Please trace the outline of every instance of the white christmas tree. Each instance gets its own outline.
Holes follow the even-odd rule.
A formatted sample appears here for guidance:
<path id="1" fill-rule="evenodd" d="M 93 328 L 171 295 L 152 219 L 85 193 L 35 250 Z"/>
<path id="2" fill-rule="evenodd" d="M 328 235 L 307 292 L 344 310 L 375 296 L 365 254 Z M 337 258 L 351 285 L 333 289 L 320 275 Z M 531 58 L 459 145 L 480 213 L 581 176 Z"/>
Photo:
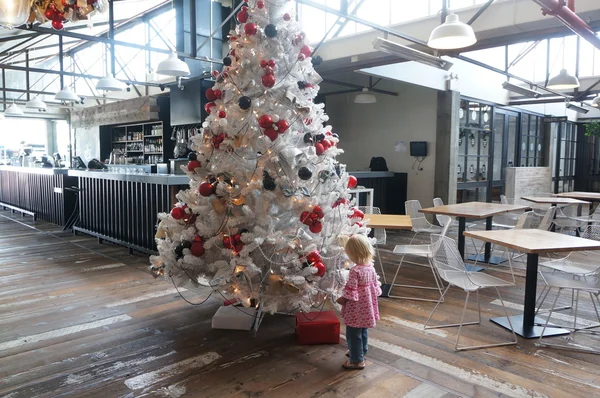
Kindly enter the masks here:
<path id="1" fill-rule="evenodd" d="M 159 255 L 151 257 L 153 273 L 172 278 L 175 285 L 193 289 L 203 280 L 228 299 L 236 299 L 247 307 L 253 298 L 266 311 L 308 311 L 328 298 L 336 297 L 345 283 L 344 268 L 347 261 L 338 236 L 368 232 L 362 222 L 364 214 L 352 206 L 348 189 L 357 183 L 334 158 L 342 152 L 321 104 L 313 103 L 322 79 L 314 70 L 311 60 L 312 51 L 292 14 L 288 0 L 250 0 L 236 15 L 239 23 L 229 37 L 229 51 L 222 71 L 213 73 L 217 83 L 207 93 L 207 116 L 201 134 L 192 138 L 190 161 L 185 171 L 190 176 L 190 189 L 177 193 L 178 205 L 168 214 L 162 213 L 156 236 Z"/>

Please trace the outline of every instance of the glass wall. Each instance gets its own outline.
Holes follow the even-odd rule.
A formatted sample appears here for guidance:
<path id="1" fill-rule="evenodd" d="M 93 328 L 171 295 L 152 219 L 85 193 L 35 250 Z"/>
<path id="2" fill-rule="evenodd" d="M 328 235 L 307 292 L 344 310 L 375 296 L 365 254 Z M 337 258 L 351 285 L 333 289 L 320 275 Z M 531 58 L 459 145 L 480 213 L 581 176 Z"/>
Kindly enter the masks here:
<path id="1" fill-rule="evenodd" d="M 19 155 L 19 151 L 24 148 L 31 148 L 32 154 L 39 158 L 43 155 L 48 153 L 47 120 L 43 119 L 23 118 L 6 117 L 5 119 L 0 120 L 0 130 L 3 132 L 0 135 L 0 155 L 2 158 L 2 163 L 8 163 L 11 157 L 15 157 Z"/>
<path id="2" fill-rule="evenodd" d="M 556 155 L 553 159 L 553 163 L 552 167 L 554 171 L 554 175 L 553 179 L 554 185 L 554 189 L 556 193 L 565 192 L 569 192 L 574 190 L 576 170 L 577 138 L 577 127 L 574 123 L 568 122 L 563 122 L 558 125 L 556 132 Z"/>

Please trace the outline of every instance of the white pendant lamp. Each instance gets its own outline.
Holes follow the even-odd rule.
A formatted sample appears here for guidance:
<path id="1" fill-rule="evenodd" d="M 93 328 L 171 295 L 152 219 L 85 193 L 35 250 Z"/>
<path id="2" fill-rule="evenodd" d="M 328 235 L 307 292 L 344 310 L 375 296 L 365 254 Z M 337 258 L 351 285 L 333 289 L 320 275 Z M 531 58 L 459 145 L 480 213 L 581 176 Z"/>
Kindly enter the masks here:
<path id="1" fill-rule="evenodd" d="M 595 97 L 592 102 L 592 106 L 595 107 L 600 107 L 600 95 L 596 97 Z"/>
<path id="2" fill-rule="evenodd" d="M 68 88 L 64 88 L 55 94 L 55 99 L 62 102 L 77 102 L 80 100 L 79 96 L 70 89 Z"/>
<path id="3" fill-rule="evenodd" d="M 125 84 L 120 81 L 116 79 L 110 74 L 105 77 L 99 80 L 96 85 L 96 90 L 111 91 L 121 91 L 125 88 Z"/>
<path id="4" fill-rule="evenodd" d="M 14 102 L 6 108 L 4 114 L 6 116 L 12 116 L 14 117 L 23 116 L 24 114 L 23 110 L 16 104 Z"/>
<path id="5" fill-rule="evenodd" d="M 437 27 L 432 31 L 428 42 L 428 46 L 435 49 L 440 49 L 444 50 L 449 49 L 458 49 L 470 46 L 476 43 L 477 41 L 473 28 L 470 25 L 460 22 L 459 18 L 455 13 L 450 13 L 443 24 Z"/>
<path id="6" fill-rule="evenodd" d="M 171 52 L 168 58 L 164 60 L 158 64 L 156 72 L 157 74 L 166 75 L 177 77 L 182 77 L 190 75 L 190 70 L 188 65 L 183 61 L 178 58 L 176 52 Z"/>
<path id="7" fill-rule="evenodd" d="M 362 89 L 362 92 L 356 95 L 353 102 L 359 104 L 370 104 L 378 102 L 376 98 L 366 87 Z"/>
<path id="8" fill-rule="evenodd" d="M 548 88 L 558 90 L 568 89 L 572 89 L 580 87 L 580 83 L 577 77 L 569 74 L 566 69 L 562 69 L 558 75 L 549 80 L 548 84 L 545 86 Z"/>
<path id="9" fill-rule="evenodd" d="M 47 105 L 41 100 L 36 95 L 36 97 L 26 103 L 26 110 L 31 110 L 41 112 L 45 112 L 47 109 Z"/>

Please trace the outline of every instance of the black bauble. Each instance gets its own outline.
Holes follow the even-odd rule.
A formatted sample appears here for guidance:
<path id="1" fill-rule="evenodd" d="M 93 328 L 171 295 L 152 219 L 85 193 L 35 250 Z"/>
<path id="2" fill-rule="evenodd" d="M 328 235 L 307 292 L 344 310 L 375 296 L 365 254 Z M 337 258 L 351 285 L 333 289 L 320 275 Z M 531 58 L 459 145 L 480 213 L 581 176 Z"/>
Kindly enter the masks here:
<path id="1" fill-rule="evenodd" d="M 183 255 L 183 251 L 184 247 L 180 244 L 181 245 L 177 245 L 175 249 L 175 253 L 178 257 L 179 256 Z"/>
<path id="2" fill-rule="evenodd" d="M 263 182 L 263 187 L 265 190 L 272 191 L 276 189 L 276 185 L 274 180 L 272 179 L 264 179 Z"/>
<path id="3" fill-rule="evenodd" d="M 318 56 L 313 56 L 311 59 L 311 64 L 312 62 L 313 66 L 317 66 L 321 64 L 323 61 L 322 57 Z"/>
<path id="4" fill-rule="evenodd" d="M 243 96 L 239 98 L 238 103 L 239 107 L 243 110 L 248 110 L 251 106 L 252 102 L 250 98 L 246 96 Z"/>
<path id="5" fill-rule="evenodd" d="M 341 175 L 341 168 L 339 163 L 335 165 L 335 171 L 338 177 L 342 176 Z"/>
<path id="6" fill-rule="evenodd" d="M 190 152 L 188 155 L 188 159 L 191 161 L 196 161 L 197 159 L 197 154 L 194 152 Z"/>
<path id="7" fill-rule="evenodd" d="M 312 176 L 312 172 L 309 168 L 302 166 L 298 171 L 298 175 L 301 180 L 309 180 Z"/>
<path id="8" fill-rule="evenodd" d="M 305 89 L 306 87 L 306 82 L 302 81 L 298 81 L 297 84 L 299 89 Z"/>
<path id="9" fill-rule="evenodd" d="M 318 134 L 315 136 L 315 140 L 318 142 L 323 141 L 325 139 L 325 135 L 323 134 Z"/>
<path id="10" fill-rule="evenodd" d="M 193 244 L 189 241 L 183 241 L 181 244 L 181 245 L 185 250 L 185 248 L 190 249 L 192 245 Z"/>
<path id="11" fill-rule="evenodd" d="M 312 144 L 313 142 L 313 138 L 311 133 L 306 133 L 304 136 L 303 141 L 304 139 L 304 143 L 308 144 Z"/>
<path id="12" fill-rule="evenodd" d="M 276 36 L 278 32 L 276 26 L 273 24 L 269 24 L 265 26 L 264 31 L 266 36 L 270 38 L 272 38 Z"/>
<path id="13" fill-rule="evenodd" d="M 228 56 L 223 59 L 223 65 L 226 66 L 230 66 L 232 63 L 232 59 Z"/>

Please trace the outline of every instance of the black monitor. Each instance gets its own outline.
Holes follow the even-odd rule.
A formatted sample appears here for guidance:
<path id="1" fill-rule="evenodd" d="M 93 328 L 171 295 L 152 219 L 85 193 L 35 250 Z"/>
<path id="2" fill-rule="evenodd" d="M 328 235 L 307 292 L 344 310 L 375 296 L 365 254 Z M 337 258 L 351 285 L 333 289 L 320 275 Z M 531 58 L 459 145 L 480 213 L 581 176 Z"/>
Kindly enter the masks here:
<path id="1" fill-rule="evenodd" d="M 74 156 L 72 162 L 72 168 L 77 169 L 87 169 L 86 165 L 81 158 L 82 157 L 76 156 Z"/>
<path id="2" fill-rule="evenodd" d="M 410 155 L 414 157 L 426 157 L 427 155 L 427 142 L 425 141 L 411 141 L 410 144 Z"/>

